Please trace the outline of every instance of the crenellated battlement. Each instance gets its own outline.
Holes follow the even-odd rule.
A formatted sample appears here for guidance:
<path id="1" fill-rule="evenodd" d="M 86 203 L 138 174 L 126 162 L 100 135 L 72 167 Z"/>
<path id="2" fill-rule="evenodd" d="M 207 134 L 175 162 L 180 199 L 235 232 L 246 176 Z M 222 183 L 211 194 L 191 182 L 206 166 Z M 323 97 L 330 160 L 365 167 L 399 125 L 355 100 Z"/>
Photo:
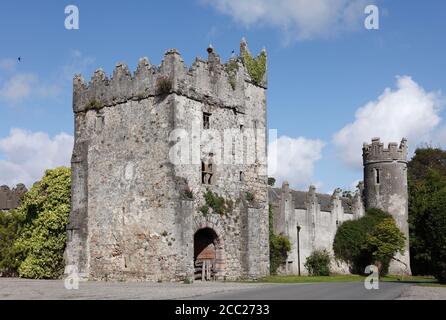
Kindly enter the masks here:
<path id="1" fill-rule="evenodd" d="M 23 184 L 18 184 L 17 186 L 12 189 L 11 189 L 7 186 L 0 186 L 0 210 L 8 210 L 13 209 L 19 206 L 22 197 L 27 191 L 27 187 Z"/>
<path id="2" fill-rule="evenodd" d="M 364 143 L 363 148 L 363 159 L 364 165 L 375 162 L 390 161 L 398 161 L 407 162 L 407 152 L 408 148 L 407 143 L 407 139 L 403 138 L 400 144 L 394 143 L 389 143 L 387 148 L 385 148 L 383 143 L 380 140 L 380 138 L 373 138 L 371 144 Z"/>
<path id="3" fill-rule="evenodd" d="M 291 189 L 290 190 L 288 182 L 284 182 L 281 188 L 270 188 L 269 191 L 271 197 L 269 202 L 274 202 L 278 200 L 274 197 L 280 195 L 280 199 L 285 200 L 287 199 L 287 195 L 290 195 L 294 209 L 298 209 L 311 210 L 314 206 L 319 206 L 319 210 L 325 212 L 334 212 L 335 208 L 339 205 L 343 207 L 343 213 L 349 215 L 354 214 L 358 215 L 359 209 L 361 208 L 357 208 L 357 203 L 362 201 L 359 190 L 351 198 L 343 196 L 341 189 L 336 189 L 331 195 L 329 194 L 318 193 L 315 186 L 310 186 L 308 191 L 299 191 Z"/>
<path id="4" fill-rule="evenodd" d="M 133 100 L 138 101 L 150 97 L 165 95 L 171 93 L 186 96 L 194 100 L 202 101 L 212 105 L 233 108 L 238 111 L 243 112 L 247 94 L 245 94 L 247 86 L 251 85 L 266 89 L 267 84 L 266 65 L 262 80 L 256 80 L 258 73 L 251 77 L 250 72 L 253 60 L 246 63 L 244 58 L 249 51 L 245 40 L 243 39 L 240 46 L 240 56 L 234 56 L 226 63 L 222 63 L 219 56 L 210 45 L 208 49 L 208 60 L 197 57 L 190 67 L 187 67 L 179 52 L 175 49 L 171 49 L 165 52 L 163 60 L 159 66 L 152 65 L 147 58 L 140 59 L 136 70 L 132 73 L 126 64 L 120 62 L 116 66 L 110 79 L 101 68 L 95 71 L 88 83 L 81 75 L 75 75 L 73 82 L 73 109 L 75 113 L 83 112 L 93 109 L 100 109 Z M 261 54 L 266 60 L 266 53 L 263 49 Z"/>

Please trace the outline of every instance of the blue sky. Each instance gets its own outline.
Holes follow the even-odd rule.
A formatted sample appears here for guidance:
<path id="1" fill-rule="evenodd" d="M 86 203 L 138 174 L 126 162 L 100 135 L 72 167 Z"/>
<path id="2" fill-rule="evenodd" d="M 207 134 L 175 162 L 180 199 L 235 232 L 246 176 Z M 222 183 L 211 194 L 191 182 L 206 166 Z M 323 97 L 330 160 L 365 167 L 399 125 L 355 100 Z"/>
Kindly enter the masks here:
<path id="1" fill-rule="evenodd" d="M 153 64 L 159 64 L 166 49 L 177 48 L 188 65 L 199 55 L 205 57 L 210 42 L 225 61 L 233 50 L 238 51 L 240 39 L 245 36 L 253 53 L 259 52 L 263 46 L 267 48 L 269 73 L 268 104 L 269 127 L 278 129 L 278 135 L 290 137 L 281 141 L 283 149 L 294 151 L 282 156 L 286 164 L 278 176 L 281 181 L 286 175 L 295 188 L 305 188 L 313 182 L 323 191 L 330 192 L 337 186 L 348 190 L 362 175 L 359 158 L 362 144 L 377 134 L 387 140 L 401 140 L 402 135 L 408 135 L 411 148 L 424 142 L 443 147 L 446 141 L 443 106 L 446 83 L 445 2 L 441 0 L 414 1 L 316 0 L 302 7 L 303 0 L 288 1 L 242 0 L 138 1 L 2 1 L 0 15 L 0 184 L 13 184 L 22 180 L 28 183 L 39 176 L 44 168 L 66 163 L 69 159 L 71 136 L 73 132 L 73 117 L 71 107 L 71 79 L 74 72 L 82 72 L 86 80 L 100 66 L 110 75 L 117 61 L 125 61 L 133 71 L 139 58 L 146 55 Z M 365 5 L 376 3 L 380 11 L 380 30 L 366 30 L 363 26 Z M 80 30 L 65 30 L 65 5 L 77 5 L 80 12 Z M 367 105 L 370 116 L 357 116 L 358 109 Z"/>

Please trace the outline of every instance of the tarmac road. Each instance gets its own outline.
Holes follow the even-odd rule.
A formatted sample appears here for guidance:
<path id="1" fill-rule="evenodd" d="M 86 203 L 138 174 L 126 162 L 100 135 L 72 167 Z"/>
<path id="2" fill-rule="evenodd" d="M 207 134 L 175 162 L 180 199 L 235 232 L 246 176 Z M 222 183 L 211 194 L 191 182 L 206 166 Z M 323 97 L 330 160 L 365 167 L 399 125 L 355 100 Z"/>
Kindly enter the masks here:
<path id="1" fill-rule="evenodd" d="M 412 288 L 411 284 L 381 282 L 379 290 L 366 290 L 362 282 L 338 283 L 292 284 L 233 283 L 205 282 L 206 283 L 197 282 L 193 284 L 171 283 L 125 282 L 80 282 L 78 290 L 69 290 L 65 289 L 63 280 L 32 280 L 0 278 L 0 299 L 54 299 L 58 300 L 77 299 L 91 299 L 95 300 L 118 299 L 180 299 L 249 300 L 307 300 L 312 299 L 321 300 L 386 300 L 400 298 L 404 292 Z M 416 297 L 412 291 L 410 294 L 412 298 Z M 440 291 L 446 293 L 446 288 Z"/>
<path id="2" fill-rule="evenodd" d="M 201 296 L 197 299 L 224 300 L 232 299 L 237 300 L 327 300 L 393 300 L 401 297 L 403 291 L 411 286 L 410 284 L 381 282 L 378 290 L 367 290 L 362 282 L 352 282 L 348 283 L 325 283 L 303 284 L 281 284 L 265 287 L 243 289 L 233 292 L 211 294 L 206 296 Z"/>

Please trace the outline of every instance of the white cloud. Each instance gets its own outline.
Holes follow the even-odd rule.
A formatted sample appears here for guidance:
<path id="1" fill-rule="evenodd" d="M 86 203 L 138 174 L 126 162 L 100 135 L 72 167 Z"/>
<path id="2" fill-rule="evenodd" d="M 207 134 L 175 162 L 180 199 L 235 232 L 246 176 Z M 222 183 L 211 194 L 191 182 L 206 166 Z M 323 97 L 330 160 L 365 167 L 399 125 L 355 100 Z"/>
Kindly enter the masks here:
<path id="1" fill-rule="evenodd" d="M 292 138 L 285 136 L 283 136 L 269 143 L 269 152 L 277 152 L 269 158 L 269 176 L 275 177 L 277 181 L 276 185 L 280 185 L 284 181 L 288 181 L 292 187 L 300 189 L 302 188 L 306 189 L 312 183 L 315 162 L 321 159 L 321 153 L 325 143 L 320 140 L 314 140 L 303 138 L 305 137 Z"/>
<path id="2" fill-rule="evenodd" d="M 284 32 L 287 41 L 292 40 L 304 40 L 323 37 L 332 36 L 342 31 L 348 31 L 358 29 L 362 24 L 365 18 L 364 11 L 365 7 L 369 4 L 373 4 L 374 0 L 277 0 L 273 1 L 269 0 L 202 0 L 202 2 L 213 6 L 220 12 L 232 16 L 236 22 L 248 27 L 255 25 L 267 25 L 279 28 Z"/>
<path id="3" fill-rule="evenodd" d="M 14 71 L 16 66 L 16 61 L 15 59 L 7 58 L 3 58 L 5 59 L 0 59 L 0 70 L 10 72 Z"/>
<path id="4" fill-rule="evenodd" d="M 16 103 L 20 101 L 25 100 L 33 96 L 42 97 L 54 97 L 58 95 L 61 89 L 56 85 L 50 85 L 42 83 L 36 74 L 30 73 L 19 73 L 15 74 L 1 85 L 0 90 L 0 98 L 7 101 L 11 103 Z"/>
<path id="5" fill-rule="evenodd" d="M 30 96 L 33 89 L 37 82 L 37 76 L 33 74 L 17 74 L 4 83 L 4 84 L 0 90 L 0 97 L 6 100 L 14 102 L 24 99 L 28 98 Z"/>
<path id="6" fill-rule="evenodd" d="M 409 76 L 397 77 L 396 89 L 386 88 L 383 93 L 376 101 L 372 101 L 357 110 L 354 122 L 347 125 L 334 135 L 334 142 L 338 149 L 340 155 L 345 163 L 355 168 L 359 168 L 362 164 L 361 155 L 361 149 L 364 142 L 371 142 L 372 137 L 380 137 L 383 142 L 399 142 L 404 137 L 408 138 L 409 145 L 414 146 L 430 141 L 430 137 L 441 120 L 439 114 L 442 102 L 440 92 L 427 92 Z"/>
<path id="7" fill-rule="evenodd" d="M 73 145 L 73 136 L 63 132 L 51 138 L 47 133 L 41 132 L 33 132 L 21 129 L 11 129 L 9 136 L 0 139 L 0 156 L 2 156 L 0 162 L 0 184 L 5 184 L 10 186 L 14 186 L 18 183 L 24 183 L 29 187 L 43 176 L 45 170 L 54 168 L 60 166 L 69 166 L 70 162 Z"/>
<path id="8" fill-rule="evenodd" d="M 71 82 L 75 74 L 81 73 L 85 73 L 95 60 L 93 57 L 85 56 L 81 51 L 73 49 L 70 53 L 69 61 L 62 67 L 62 72 L 64 79 Z"/>
<path id="9" fill-rule="evenodd" d="M 433 146 L 434 147 L 445 148 L 446 146 L 446 126 L 442 126 L 442 127 L 437 129 L 433 135 L 434 137 L 433 141 L 430 141 L 430 142 Z"/>
<path id="10" fill-rule="evenodd" d="M 78 50 L 71 50 L 66 64 L 58 68 L 56 76 L 50 77 L 50 81 L 43 81 L 37 74 L 31 73 L 21 73 L 15 72 L 16 61 L 11 59 L 6 59 L 0 60 L 0 70 L 10 71 L 9 77 L 0 79 L 0 99 L 13 104 L 32 98 L 53 98 L 58 96 L 69 86 L 71 86 L 72 80 L 75 73 L 84 73 L 90 65 L 94 62 L 94 58 L 85 56 Z"/>

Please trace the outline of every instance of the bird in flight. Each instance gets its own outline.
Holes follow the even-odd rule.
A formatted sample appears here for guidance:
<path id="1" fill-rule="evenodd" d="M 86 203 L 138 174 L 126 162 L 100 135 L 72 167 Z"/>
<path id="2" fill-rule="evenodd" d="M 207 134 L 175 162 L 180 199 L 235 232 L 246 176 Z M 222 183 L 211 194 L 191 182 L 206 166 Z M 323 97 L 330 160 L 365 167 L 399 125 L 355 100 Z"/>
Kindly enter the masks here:
<path id="1" fill-rule="evenodd" d="M 21 62 L 21 57 L 18 57 L 18 62 Z"/>

